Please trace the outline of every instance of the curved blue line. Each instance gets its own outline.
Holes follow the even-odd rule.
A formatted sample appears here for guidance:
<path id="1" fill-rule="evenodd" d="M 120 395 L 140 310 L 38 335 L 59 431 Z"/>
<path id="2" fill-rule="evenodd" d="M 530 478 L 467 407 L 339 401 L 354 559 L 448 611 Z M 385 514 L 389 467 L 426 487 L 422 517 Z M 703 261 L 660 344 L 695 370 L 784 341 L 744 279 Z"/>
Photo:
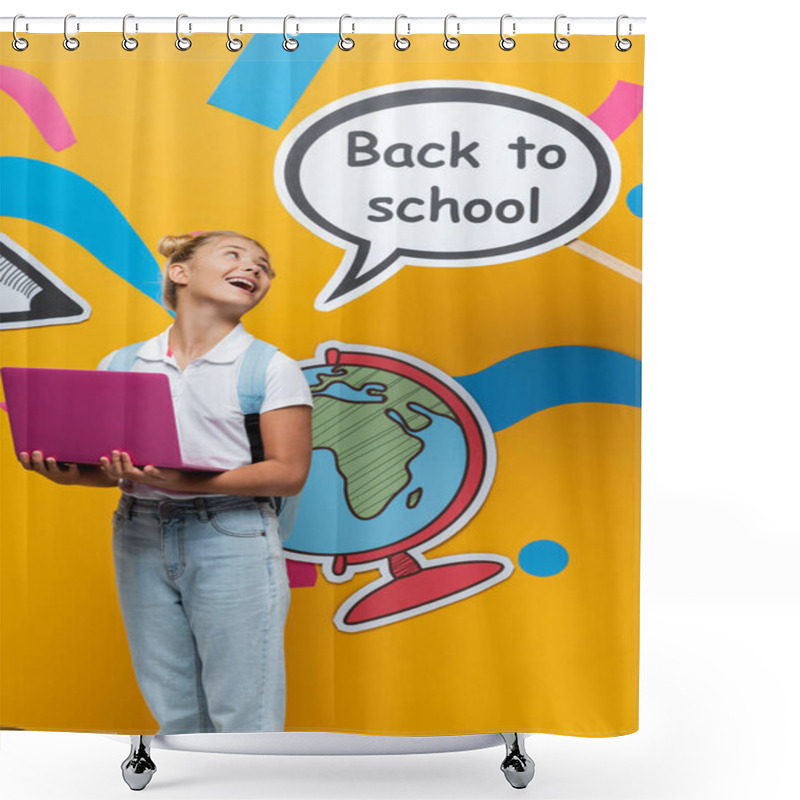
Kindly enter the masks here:
<path id="1" fill-rule="evenodd" d="M 473 374 L 455 378 L 481 407 L 494 431 L 502 430 L 533 414 L 555 406 L 573 403 L 608 403 L 641 407 L 641 362 L 629 356 L 606 349 L 581 346 L 560 346 L 532 350 L 516 354 Z"/>
<path id="2" fill-rule="evenodd" d="M 88 180 L 62 167 L 41 161 L 19 157 L 1 157 L 0 162 L 0 215 L 25 219 L 47 226 L 80 244 L 103 264 L 160 305 L 162 277 L 158 264 L 140 237 L 108 196 Z"/>

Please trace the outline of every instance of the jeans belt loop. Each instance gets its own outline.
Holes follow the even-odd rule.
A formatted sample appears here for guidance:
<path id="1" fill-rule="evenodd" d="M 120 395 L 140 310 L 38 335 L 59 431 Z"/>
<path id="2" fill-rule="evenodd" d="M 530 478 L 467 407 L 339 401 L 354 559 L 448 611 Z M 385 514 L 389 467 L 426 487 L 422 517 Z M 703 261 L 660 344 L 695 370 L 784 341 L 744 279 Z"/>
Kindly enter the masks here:
<path id="1" fill-rule="evenodd" d="M 194 503 L 199 517 L 201 521 L 206 522 L 209 518 L 209 514 L 204 498 L 200 497 L 194 498 Z"/>
<path id="2" fill-rule="evenodd" d="M 125 510 L 127 518 L 131 519 L 133 515 L 133 510 L 135 503 L 135 498 L 127 495 L 125 497 Z"/>

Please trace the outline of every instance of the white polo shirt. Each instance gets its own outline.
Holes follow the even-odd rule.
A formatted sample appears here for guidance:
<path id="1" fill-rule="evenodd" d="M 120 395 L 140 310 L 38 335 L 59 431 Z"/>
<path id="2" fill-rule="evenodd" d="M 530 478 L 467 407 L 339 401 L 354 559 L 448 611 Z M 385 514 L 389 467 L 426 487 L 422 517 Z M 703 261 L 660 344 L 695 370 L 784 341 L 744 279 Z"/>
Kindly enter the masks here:
<path id="1" fill-rule="evenodd" d="M 251 452 L 237 391 L 239 371 L 245 351 L 255 337 L 246 331 L 241 322 L 205 355 L 194 360 L 181 371 L 174 357 L 168 353 L 168 337 L 172 324 L 162 333 L 144 343 L 130 371 L 164 373 L 169 379 L 182 457 L 187 463 L 202 464 L 229 470 L 251 463 Z M 278 350 L 270 360 L 267 370 L 264 401 L 259 413 L 288 406 L 301 404 L 313 407 L 311 390 L 298 363 Z M 212 493 L 174 492 L 137 482 L 120 480 L 119 485 L 122 491 L 135 497 L 150 499 L 185 499 L 197 496 L 219 496 Z M 115 351 L 101 359 L 97 369 L 107 369 Z"/>

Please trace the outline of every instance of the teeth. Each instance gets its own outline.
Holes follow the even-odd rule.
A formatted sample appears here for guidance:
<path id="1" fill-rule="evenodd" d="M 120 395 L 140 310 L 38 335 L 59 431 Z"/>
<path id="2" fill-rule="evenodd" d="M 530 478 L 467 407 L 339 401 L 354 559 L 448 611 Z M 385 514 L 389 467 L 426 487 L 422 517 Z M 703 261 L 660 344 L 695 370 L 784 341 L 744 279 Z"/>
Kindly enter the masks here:
<path id="1" fill-rule="evenodd" d="M 252 292 L 255 288 L 255 284 L 250 282 L 245 279 L 239 278 L 231 279 L 227 281 L 233 285 L 236 285 L 246 289 Z"/>

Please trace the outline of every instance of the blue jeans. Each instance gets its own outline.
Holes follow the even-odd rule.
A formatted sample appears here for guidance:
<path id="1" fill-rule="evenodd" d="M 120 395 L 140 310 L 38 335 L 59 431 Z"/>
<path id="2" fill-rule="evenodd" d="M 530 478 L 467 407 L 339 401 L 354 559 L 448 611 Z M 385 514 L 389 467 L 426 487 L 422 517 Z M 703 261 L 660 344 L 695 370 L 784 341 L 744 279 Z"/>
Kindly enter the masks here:
<path id="1" fill-rule="evenodd" d="M 283 731 L 285 722 L 284 628 L 289 606 L 289 584 L 276 515 L 270 503 L 253 498 L 232 496 L 175 501 L 142 500 L 123 494 L 113 517 L 113 550 L 118 594 L 138 686 L 162 734 L 217 732 Z"/>

